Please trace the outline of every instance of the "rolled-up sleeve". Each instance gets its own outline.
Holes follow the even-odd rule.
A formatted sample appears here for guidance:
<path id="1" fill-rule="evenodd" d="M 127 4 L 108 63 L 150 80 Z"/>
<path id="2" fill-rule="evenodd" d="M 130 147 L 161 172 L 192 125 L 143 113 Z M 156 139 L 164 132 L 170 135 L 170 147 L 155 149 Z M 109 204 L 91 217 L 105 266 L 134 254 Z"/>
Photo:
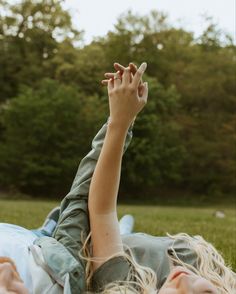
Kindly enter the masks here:
<path id="1" fill-rule="evenodd" d="M 63 244 L 73 255 L 78 260 L 85 266 L 85 261 L 81 260 L 80 261 L 79 252 L 83 246 L 84 242 L 90 231 L 88 211 L 88 200 L 89 188 L 94 170 L 102 148 L 107 128 L 107 124 L 105 124 L 96 135 L 92 142 L 92 149 L 82 160 L 80 164 L 71 188 L 70 192 L 66 195 L 61 204 L 60 214 L 58 223 L 54 233 L 53 237 Z M 127 135 L 124 150 L 126 150 L 132 138 L 132 131 L 130 127 Z"/>

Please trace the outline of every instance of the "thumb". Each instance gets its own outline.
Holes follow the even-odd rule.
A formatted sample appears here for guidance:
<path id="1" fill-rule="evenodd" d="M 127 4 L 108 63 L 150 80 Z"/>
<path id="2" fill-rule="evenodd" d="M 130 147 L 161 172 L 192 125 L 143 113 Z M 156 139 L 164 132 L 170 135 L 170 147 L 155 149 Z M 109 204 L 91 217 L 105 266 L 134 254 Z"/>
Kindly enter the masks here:
<path id="1" fill-rule="evenodd" d="M 143 87 L 141 99 L 145 101 L 146 102 L 147 102 L 148 96 L 148 84 L 146 81 L 143 85 Z"/>

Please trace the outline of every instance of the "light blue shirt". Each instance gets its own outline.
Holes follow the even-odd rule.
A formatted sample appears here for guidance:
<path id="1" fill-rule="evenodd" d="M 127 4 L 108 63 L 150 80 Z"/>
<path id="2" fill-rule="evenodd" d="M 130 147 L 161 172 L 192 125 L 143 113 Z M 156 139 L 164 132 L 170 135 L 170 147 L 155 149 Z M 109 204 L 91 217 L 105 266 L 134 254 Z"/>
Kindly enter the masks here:
<path id="1" fill-rule="evenodd" d="M 16 266 L 18 272 L 26 287 L 31 294 L 32 292 L 32 280 L 31 275 L 29 269 L 29 246 L 33 244 L 34 240 L 38 237 L 32 232 L 22 227 L 15 225 L 3 223 L 0 223 L 0 256 L 4 257 L 8 257 L 12 259 Z"/>

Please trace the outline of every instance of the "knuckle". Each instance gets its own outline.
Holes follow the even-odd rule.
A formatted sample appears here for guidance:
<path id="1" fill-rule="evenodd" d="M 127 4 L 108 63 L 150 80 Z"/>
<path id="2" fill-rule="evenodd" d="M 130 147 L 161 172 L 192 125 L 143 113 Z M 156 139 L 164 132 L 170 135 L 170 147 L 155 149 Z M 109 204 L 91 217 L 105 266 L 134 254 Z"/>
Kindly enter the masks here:
<path id="1" fill-rule="evenodd" d="M 119 88 L 119 89 L 123 94 L 126 90 L 126 87 L 123 85 L 122 84 Z"/>
<path id="2" fill-rule="evenodd" d="M 136 88 L 132 85 L 130 85 L 129 88 L 130 93 L 135 93 Z"/>
<path id="3" fill-rule="evenodd" d="M 115 95 L 119 94 L 122 90 L 120 87 L 121 86 L 118 86 L 113 90 Z"/>

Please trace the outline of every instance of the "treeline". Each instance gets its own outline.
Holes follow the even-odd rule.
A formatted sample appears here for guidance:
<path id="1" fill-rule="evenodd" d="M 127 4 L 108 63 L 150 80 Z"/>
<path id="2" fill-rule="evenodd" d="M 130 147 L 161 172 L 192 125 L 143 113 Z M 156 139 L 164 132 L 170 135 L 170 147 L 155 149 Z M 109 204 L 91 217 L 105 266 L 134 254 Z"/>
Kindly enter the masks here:
<path id="1" fill-rule="evenodd" d="M 160 197 L 160 190 L 175 190 L 225 199 L 234 193 L 236 185 L 235 179 L 236 171 L 235 149 L 236 137 L 235 129 L 236 85 L 235 81 L 236 69 L 235 47 L 230 37 L 219 29 L 211 19 L 206 19 L 206 29 L 198 39 L 192 33 L 175 27 L 170 24 L 166 15 L 155 10 L 145 17 L 128 12 L 119 18 L 113 30 L 104 37 L 95 39 L 88 45 L 82 46 L 83 34 L 74 28 L 69 13 L 64 10 L 59 0 L 25 0 L 15 5 L 11 5 L 4 1 L 0 1 L 0 181 L 2 188 L 14 189 L 37 196 L 55 197 L 64 195 L 68 190 L 80 160 L 90 148 L 90 141 L 107 117 L 108 109 L 106 89 L 100 85 L 104 73 L 112 71 L 112 66 L 115 60 L 127 66 L 130 61 L 140 64 L 143 60 L 149 64 L 145 79 L 149 84 L 149 101 L 147 107 L 137 119 L 134 130 L 134 139 L 125 157 L 122 176 L 121 191 L 134 198 L 138 195 L 149 194 L 150 198 Z"/>

